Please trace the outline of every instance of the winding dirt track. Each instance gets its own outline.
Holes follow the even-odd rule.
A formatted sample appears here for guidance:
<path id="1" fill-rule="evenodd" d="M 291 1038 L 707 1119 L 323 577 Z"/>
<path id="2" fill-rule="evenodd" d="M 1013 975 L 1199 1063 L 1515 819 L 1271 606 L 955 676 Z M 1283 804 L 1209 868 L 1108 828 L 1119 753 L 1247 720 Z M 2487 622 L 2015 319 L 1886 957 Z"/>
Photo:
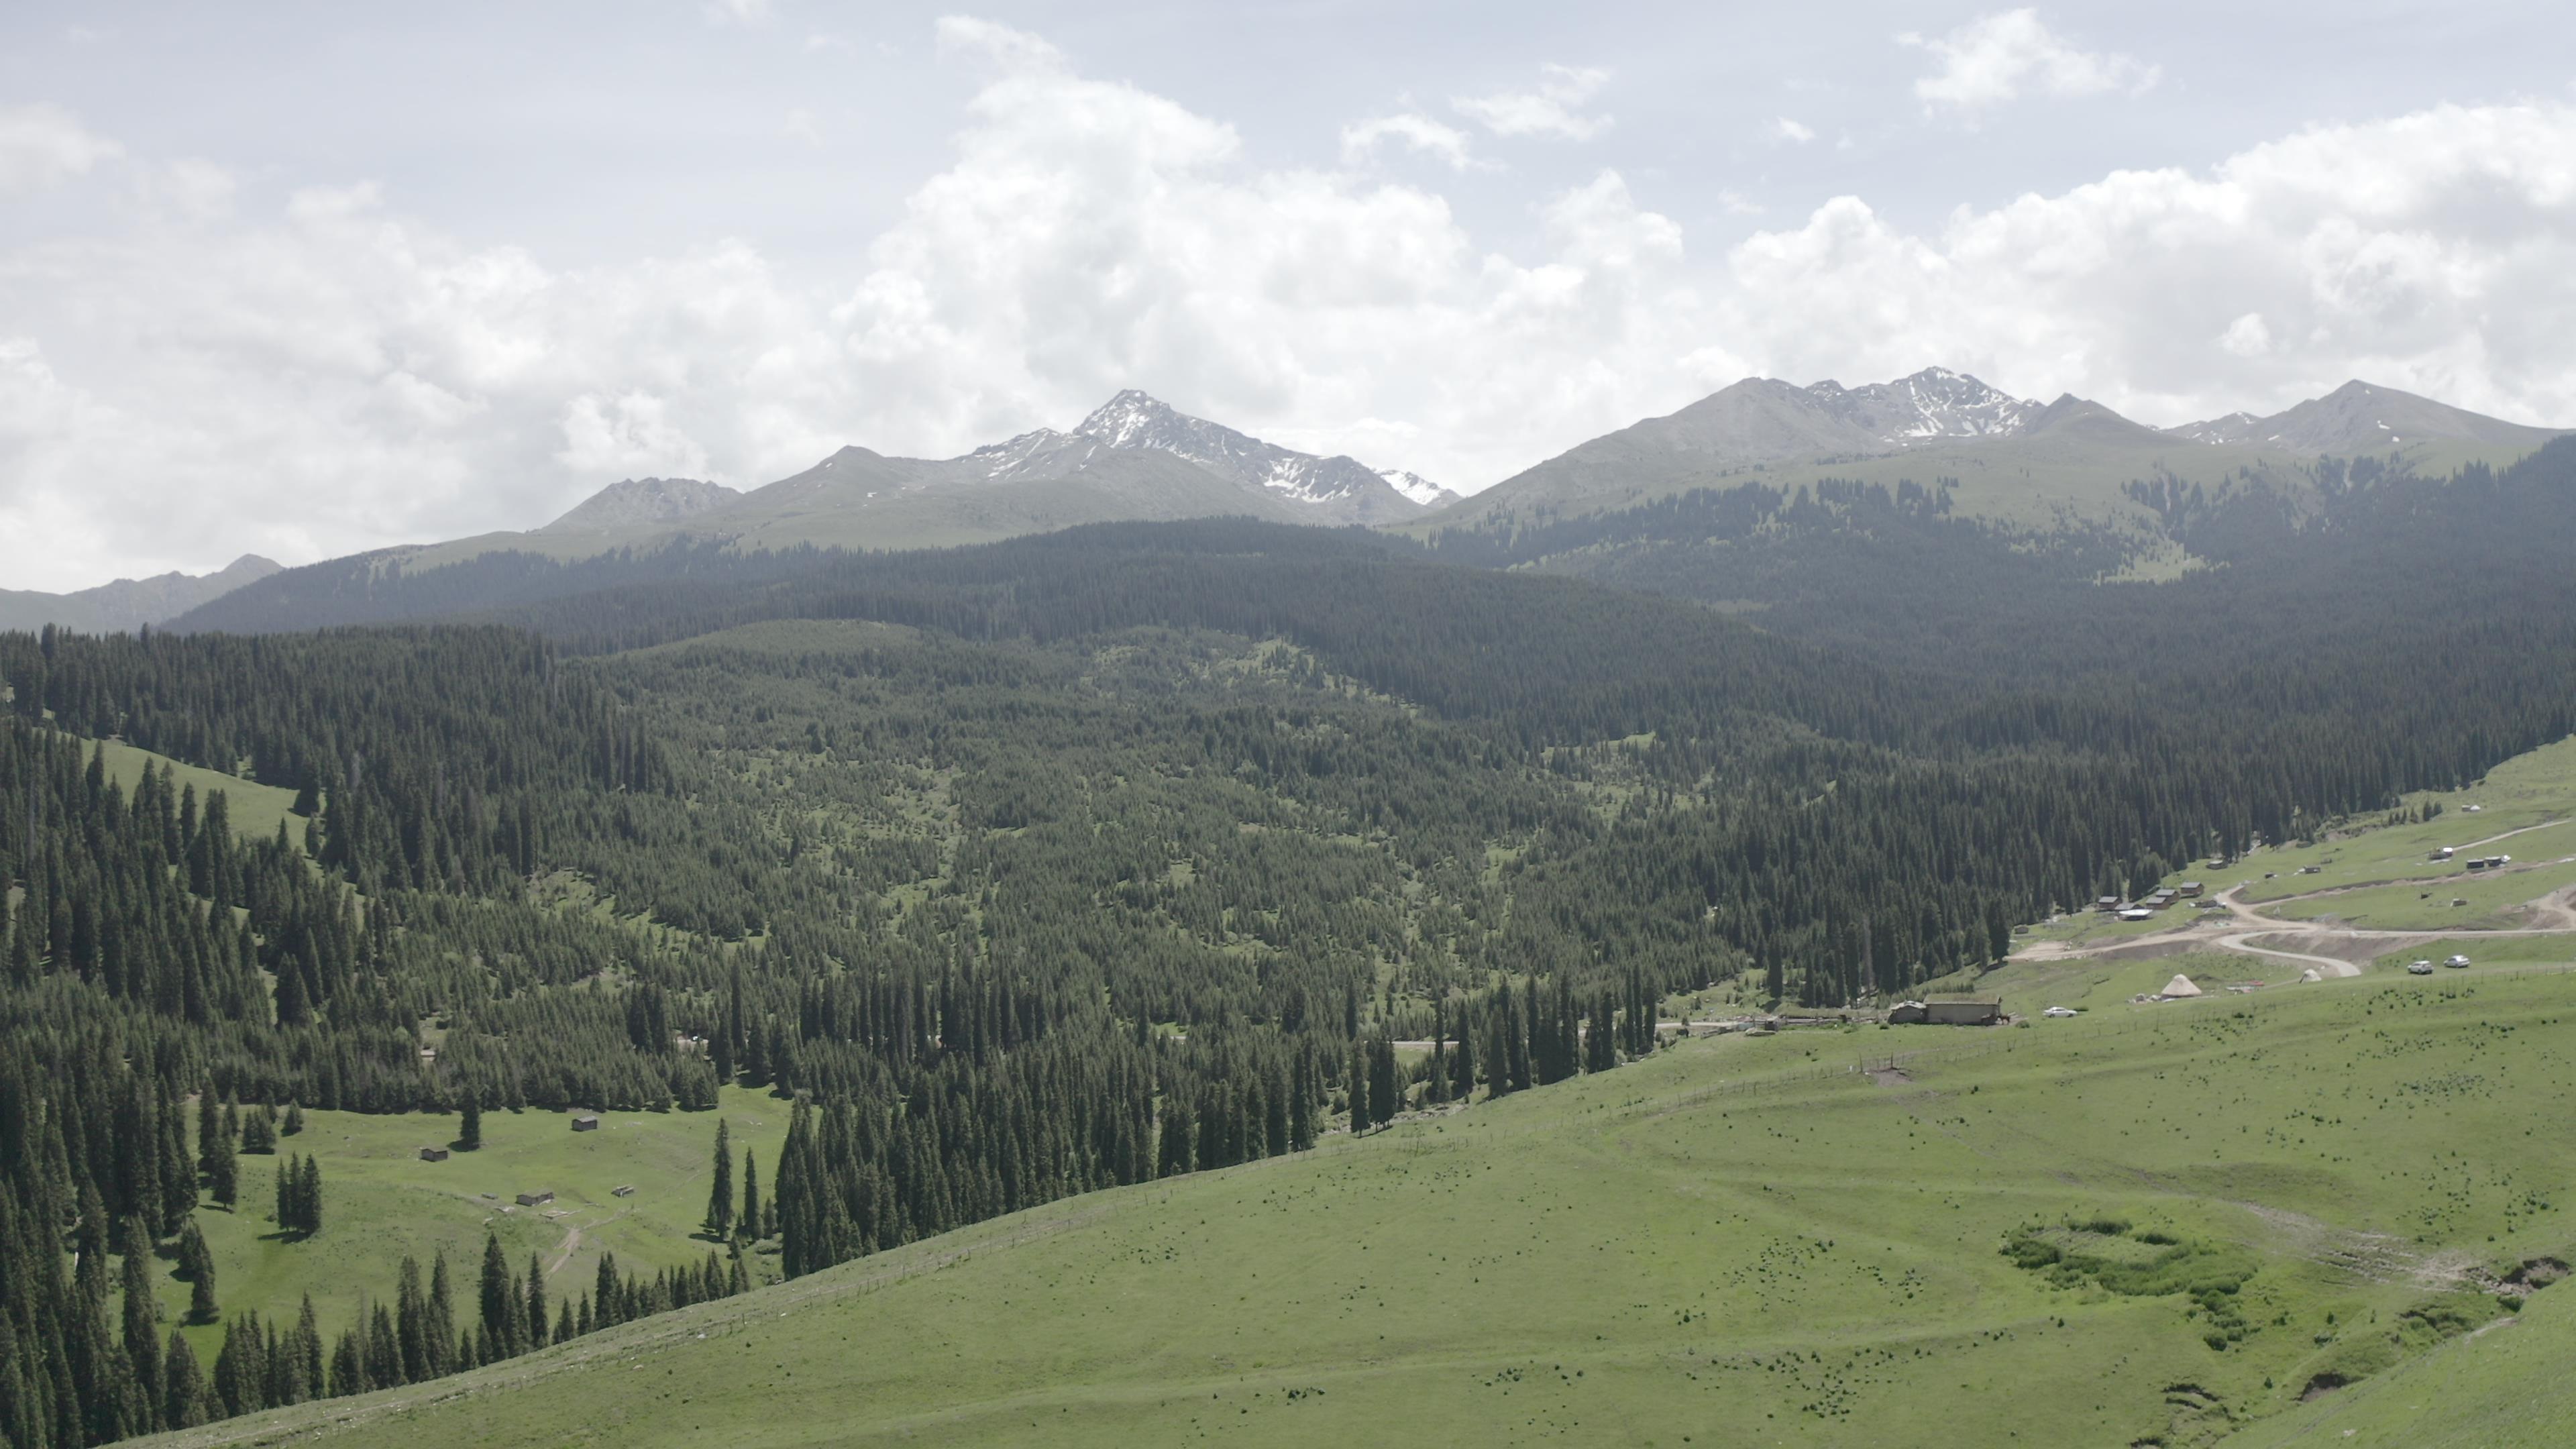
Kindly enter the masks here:
<path id="1" fill-rule="evenodd" d="M 2228 913 L 2218 933 L 2211 933 L 2209 916 L 2202 912 L 2184 926 L 2091 948 L 2071 948 L 2048 942 L 2018 958 L 2035 961 L 2160 954 L 2170 948 L 2209 945 L 2297 964 L 2327 977 L 2360 976 L 2363 962 L 2457 933 L 2420 930 L 2385 930 L 2271 916 L 2265 908 L 2363 890 L 2408 885 L 2444 885 L 2458 878 L 2446 873 L 2327 888 L 2283 896 L 2258 906 L 2239 899 L 2250 882 L 2240 882 L 2212 898 Z M 2527 927 L 2481 931 L 2476 935 L 2504 937 L 2546 935 L 2576 931 L 2576 886 L 2548 893 L 2522 905 L 2536 924 Z M 2487 837 L 2454 849 L 2471 849 L 2567 822 L 2553 820 Z M 2508 867 L 2502 875 L 2566 862 L 2551 860 Z M 2288 938 L 2280 945 L 2257 945 L 2257 938 Z"/>

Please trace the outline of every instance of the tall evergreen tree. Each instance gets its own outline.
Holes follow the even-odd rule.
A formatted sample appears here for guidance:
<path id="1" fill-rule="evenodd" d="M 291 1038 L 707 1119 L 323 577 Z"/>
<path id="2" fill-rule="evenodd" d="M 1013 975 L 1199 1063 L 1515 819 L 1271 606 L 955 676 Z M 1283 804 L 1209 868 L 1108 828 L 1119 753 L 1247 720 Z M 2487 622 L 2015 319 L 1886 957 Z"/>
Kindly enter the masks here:
<path id="1" fill-rule="evenodd" d="M 705 1226 L 711 1236 L 721 1239 L 731 1236 L 735 1203 L 732 1179 L 732 1161 L 728 1122 L 720 1118 L 715 1144 L 712 1171 L 713 1177 Z"/>

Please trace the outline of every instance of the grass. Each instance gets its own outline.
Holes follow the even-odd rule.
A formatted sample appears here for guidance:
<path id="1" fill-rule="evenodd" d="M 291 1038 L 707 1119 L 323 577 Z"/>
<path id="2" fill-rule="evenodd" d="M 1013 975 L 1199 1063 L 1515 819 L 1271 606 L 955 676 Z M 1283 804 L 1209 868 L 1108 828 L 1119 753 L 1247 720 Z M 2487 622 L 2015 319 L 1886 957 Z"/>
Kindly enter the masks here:
<path id="1" fill-rule="evenodd" d="M 2401 969 L 2418 958 L 2438 963 L 2455 954 L 2467 955 L 2475 967 L 2560 965 L 2576 963 L 2576 933 L 2524 936 L 2469 935 L 2436 939 L 2408 949 L 2380 956 L 2374 964 L 2382 969 Z"/>
<path id="2" fill-rule="evenodd" d="M 458 1380 L 281 1412 L 179 1437 L 195 1445 L 311 1437 L 345 1445 L 1284 1444 L 1332 1442 L 2186 1445 L 2290 1415 L 2315 1377 L 2422 1374 L 2505 1310 L 2481 1274 L 2576 1244 L 2576 1142 L 2548 1127 L 2576 1109 L 2576 975 L 2368 977 L 2249 997 L 2098 1010 L 2085 1020 L 1941 1034 L 1867 1030 L 1689 1042 L 1627 1067 L 1294 1157 L 1062 1202 L 748 1296 L 625 1327 Z M 2020 1264 L 2004 1250 L 2033 1233 L 2084 1246 L 2076 1272 Z M 1885 1086 L 1849 1069 L 1899 1038 L 1932 1044 Z"/>
<path id="3" fill-rule="evenodd" d="M 434 1163 L 419 1160 L 418 1148 L 448 1144 L 460 1125 L 455 1115 L 382 1115 L 308 1110 L 304 1132 L 280 1140 L 280 1157 L 241 1156 L 241 1199 L 233 1213 L 205 1204 L 196 1217 L 216 1260 L 218 1295 L 226 1314 L 248 1309 L 291 1318 L 302 1295 L 311 1293 L 326 1334 L 352 1322 L 360 1303 L 390 1298 L 400 1257 L 414 1254 L 426 1272 L 434 1253 L 444 1249 L 463 1293 L 478 1273 L 486 1230 L 495 1232 L 518 1270 L 532 1252 L 543 1254 L 556 1293 L 577 1296 L 590 1287 L 601 1251 L 614 1251 L 623 1268 L 647 1270 L 700 1261 L 712 1245 L 695 1237 L 706 1207 L 717 1118 L 730 1121 L 739 1187 L 743 1147 L 757 1152 L 765 1189 L 785 1136 L 787 1103 L 745 1089 L 726 1089 L 716 1113 L 601 1113 L 598 1131 L 573 1134 L 567 1113 L 488 1111 L 483 1116 L 484 1148 Z M 283 1237 L 272 1221 L 275 1165 L 288 1153 L 319 1157 L 325 1184 L 324 1231 L 308 1240 Z M 190 1289 L 163 1264 L 158 1283 L 167 1322 L 177 1323 L 186 1312 Z M 189 1330 L 206 1362 L 220 1343 L 220 1325 Z M 518 1208 L 517 1193 L 551 1189 L 557 1200 L 546 1208 Z M 637 1187 L 629 1197 L 612 1194 L 621 1184 Z"/>
<path id="4" fill-rule="evenodd" d="M 2532 828 L 2576 819 L 2576 736 L 2507 760 L 2479 781 L 2459 790 L 2418 792 L 2403 798 L 2409 809 L 2439 803 L 2443 813 L 2429 822 L 2380 828 L 2363 826 L 2308 845 L 2256 851 L 2225 872 L 2201 872 L 2202 876 L 2249 882 L 2241 898 L 2256 904 L 2304 892 L 2437 876 L 2469 879 L 2463 863 L 2432 863 L 2427 856 L 2438 847 L 2455 847 L 2462 855 L 2508 853 L 2520 860 L 2550 860 L 2576 853 L 2576 822 L 2550 831 Z M 2470 843 L 2522 830 L 2531 832 L 2473 851 Z M 2315 875 L 2296 874 L 2305 866 L 2320 867 Z"/>
<path id="5" fill-rule="evenodd" d="M 2504 870 L 2462 874 L 2432 882 L 2361 888 L 2281 902 L 2270 913 L 2286 919 L 2333 921 L 2368 929 L 2491 931 L 2523 927 L 2527 918 L 2517 909 L 2536 899 L 2576 883 L 2576 861 L 2555 861 L 2525 869 L 2518 863 Z"/>
<path id="6" fill-rule="evenodd" d="M 306 817 L 292 812 L 295 791 L 173 761 L 161 755 L 112 740 L 104 742 L 107 773 L 130 798 L 143 772 L 170 767 L 180 787 L 193 786 L 201 803 L 211 790 L 226 793 L 228 815 L 235 834 L 245 839 L 273 839 L 281 822 L 286 823 L 291 844 L 301 850 Z M 84 753 L 102 748 L 100 742 L 83 740 Z"/>
<path id="7" fill-rule="evenodd" d="M 2177 974 L 2188 975 L 2207 990 L 2218 993 L 2225 984 L 2258 981 L 2280 984 L 2295 979 L 2299 970 L 2291 963 L 2213 949 L 2196 949 L 2127 960 L 2091 958 L 2013 962 L 1956 987 L 1957 992 L 1999 998 L 2008 1014 L 2035 1015 L 2053 1005 L 2089 1012 L 2129 1009 L 2132 997 L 2156 993 Z"/>

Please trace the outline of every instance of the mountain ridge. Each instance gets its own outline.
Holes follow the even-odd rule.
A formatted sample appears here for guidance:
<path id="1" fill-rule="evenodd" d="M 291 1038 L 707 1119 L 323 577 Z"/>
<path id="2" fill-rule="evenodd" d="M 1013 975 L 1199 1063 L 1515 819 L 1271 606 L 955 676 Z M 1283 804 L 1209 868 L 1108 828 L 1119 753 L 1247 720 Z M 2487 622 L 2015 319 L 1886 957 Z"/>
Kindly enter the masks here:
<path id="1" fill-rule="evenodd" d="M 119 578 L 106 584 L 62 594 L 33 591 L 0 590 L 0 629 L 35 630 L 47 624 L 93 633 L 127 632 L 173 619 L 233 591 L 284 571 L 284 566 L 257 554 L 245 554 L 222 569 L 198 576 L 175 571 L 145 578 Z"/>

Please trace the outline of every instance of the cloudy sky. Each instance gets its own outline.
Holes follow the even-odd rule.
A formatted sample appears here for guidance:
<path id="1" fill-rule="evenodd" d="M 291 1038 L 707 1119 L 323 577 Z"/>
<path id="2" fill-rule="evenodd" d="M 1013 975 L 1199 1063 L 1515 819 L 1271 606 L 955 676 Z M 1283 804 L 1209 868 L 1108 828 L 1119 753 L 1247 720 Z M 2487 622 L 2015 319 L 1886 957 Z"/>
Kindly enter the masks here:
<path id="1" fill-rule="evenodd" d="M 291 563 L 392 543 L 532 526 L 617 478 L 662 473 L 757 486 L 847 444 L 936 456 L 1080 416 L 1125 385 L 1275 440 L 1480 489 L 1564 447 L 1754 374 L 1860 383 L 1944 364 L 2032 397 L 2075 391 L 2154 424 L 2289 404 L 2357 375 L 2521 421 L 2576 425 L 2576 24 L 2564 3 L 1803 6 L 1356 0 L 1255 4 L 1033 0 L 959 11 L 902 0 L 582 0 L 417 6 L 12 3 L 0 12 L 0 587 L 64 589 L 259 551 Z"/>

